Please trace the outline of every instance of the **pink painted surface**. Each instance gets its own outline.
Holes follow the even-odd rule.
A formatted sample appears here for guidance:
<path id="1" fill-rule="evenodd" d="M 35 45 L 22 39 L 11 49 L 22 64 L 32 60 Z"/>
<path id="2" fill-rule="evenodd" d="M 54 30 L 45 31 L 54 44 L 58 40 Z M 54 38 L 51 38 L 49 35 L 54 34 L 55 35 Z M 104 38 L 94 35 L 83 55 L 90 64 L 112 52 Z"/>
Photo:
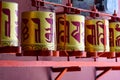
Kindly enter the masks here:
<path id="1" fill-rule="evenodd" d="M 112 67 L 110 66 L 115 67 L 120 67 L 120 62 L 115 62 L 115 61 L 111 63 L 112 62 L 101 62 L 87 61 L 89 62 L 83 61 L 22 61 L 8 60 L 1 60 L 0 62 L 0 66 L 3 67 L 67 67 L 74 66 L 85 67 L 89 67 L 87 68 L 92 67 Z"/>
<path id="2" fill-rule="evenodd" d="M 55 73 L 51 72 L 49 65 L 48 66 L 46 69 L 43 64 L 43 67 L 37 67 L 40 65 L 36 66 L 35 65 L 30 67 L 24 66 L 24 64 L 22 65 L 25 67 L 0 67 L 0 80 L 54 80 L 58 73 Z M 65 73 L 65 74 L 62 79 L 63 80 L 81 80 L 79 79 L 86 80 L 94 80 L 95 71 L 94 73 L 94 67 L 82 67 L 82 70 L 81 71 L 73 72 Z M 37 59 L 34 57 L 16 57 L 13 55 L 7 54 L 9 55 L 5 54 L 1 54 L 0 57 L 1 61 L 4 60 L 16 60 L 33 61 L 33 62 Z M 45 60 L 43 61 L 49 61 L 53 60 L 57 62 L 55 63 L 58 64 L 57 61 L 66 61 L 66 58 L 48 57 L 39 57 L 40 62 L 41 61 Z M 89 61 L 92 59 L 76 59 L 73 57 L 71 57 L 70 60 L 75 61 Z M 15 64 L 19 66 L 21 64 L 17 64 L 17 63 Z M 32 62 L 29 63 L 32 64 Z M 12 64 L 11 62 L 10 64 Z M 62 65 L 64 65 L 63 63 Z"/>

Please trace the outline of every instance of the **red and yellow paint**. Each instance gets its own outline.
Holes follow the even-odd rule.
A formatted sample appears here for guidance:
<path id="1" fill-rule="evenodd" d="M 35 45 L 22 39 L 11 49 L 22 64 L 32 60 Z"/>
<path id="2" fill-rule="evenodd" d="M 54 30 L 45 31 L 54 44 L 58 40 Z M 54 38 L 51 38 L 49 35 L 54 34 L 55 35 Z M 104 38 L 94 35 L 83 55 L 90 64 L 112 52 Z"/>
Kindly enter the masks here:
<path id="1" fill-rule="evenodd" d="M 103 19 L 89 19 L 91 20 L 86 20 L 85 32 L 86 36 L 85 34 L 86 42 L 85 41 L 86 45 L 85 48 L 87 52 L 105 52 L 109 51 L 109 24 L 108 20 L 103 20 L 105 19 L 101 20 Z"/>
<path id="2" fill-rule="evenodd" d="M 8 2 L 0 1 L 0 44 L 1 48 L 3 46 L 18 46 L 18 35 L 17 31 L 18 25 L 18 4 L 16 3 Z"/>
<path id="3" fill-rule="evenodd" d="M 73 14 L 58 14 L 57 17 L 56 21 L 57 19 L 57 49 L 60 50 L 65 50 L 72 51 L 70 50 L 84 51 L 84 25 L 85 17 L 81 15 Z"/>
<path id="4" fill-rule="evenodd" d="M 120 22 L 110 22 L 110 29 L 109 27 L 110 35 L 110 51 L 113 52 L 120 52 Z"/>
<path id="5" fill-rule="evenodd" d="M 27 12 L 23 12 L 22 15 L 22 33 L 21 31 L 22 35 L 22 44 L 23 50 L 55 50 L 55 33 L 56 35 L 55 30 L 55 14 L 53 12 L 37 11 L 29 11 Z"/>

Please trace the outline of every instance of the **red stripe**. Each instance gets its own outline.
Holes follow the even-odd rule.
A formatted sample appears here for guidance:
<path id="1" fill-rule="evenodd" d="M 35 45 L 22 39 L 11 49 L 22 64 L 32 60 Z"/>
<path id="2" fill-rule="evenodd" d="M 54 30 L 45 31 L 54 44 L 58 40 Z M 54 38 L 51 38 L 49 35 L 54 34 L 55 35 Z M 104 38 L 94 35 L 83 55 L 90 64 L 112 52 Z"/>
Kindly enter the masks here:
<path id="1" fill-rule="evenodd" d="M 66 26 L 66 16 L 68 15 L 64 14 L 64 50 L 66 50 L 66 42 L 67 44 L 66 37 L 66 29 L 67 31 Z"/>
<path id="2" fill-rule="evenodd" d="M 106 27 L 106 22 L 104 22 L 104 49 L 105 47 L 104 51 L 106 51 L 106 40 L 107 38 L 106 33 L 107 35 L 106 31 L 107 25 Z"/>

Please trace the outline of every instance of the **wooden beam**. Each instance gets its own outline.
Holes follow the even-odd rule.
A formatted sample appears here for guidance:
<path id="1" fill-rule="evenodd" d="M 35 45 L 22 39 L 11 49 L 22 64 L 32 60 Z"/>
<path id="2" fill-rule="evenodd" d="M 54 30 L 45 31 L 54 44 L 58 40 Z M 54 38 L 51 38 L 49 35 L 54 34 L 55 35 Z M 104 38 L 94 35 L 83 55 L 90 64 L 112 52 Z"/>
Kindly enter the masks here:
<path id="1" fill-rule="evenodd" d="M 94 58 L 100 57 L 113 58 L 117 57 L 116 56 L 116 53 L 114 52 L 87 52 L 87 57 L 96 57 Z"/>
<path id="2" fill-rule="evenodd" d="M 48 50 L 44 51 L 40 50 L 31 50 L 27 51 L 23 51 L 22 55 L 23 53 L 23 56 L 52 56 L 53 52 L 53 51 Z"/>
<path id="3" fill-rule="evenodd" d="M 120 57 L 120 52 L 117 52 L 116 55 L 116 57 Z"/>
<path id="4" fill-rule="evenodd" d="M 45 50 L 47 51 L 37 50 L 31 50 L 27 51 L 23 51 L 23 56 L 51 56 L 64 57 L 68 56 L 68 55 L 71 56 L 82 57 L 86 57 L 86 52 L 82 51 L 55 51 Z M 66 56 L 66 52 L 69 54 L 67 55 Z"/>
<path id="5" fill-rule="evenodd" d="M 107 68 L 104 68 L 104 71 L 100 73 L 100 74 L 96 76 L 96 80 L 98 80 L 104 75 L 113 69 L 109 67 L 105 67 Z"/>
<path id="6" fill-rule="evenodd" d="M 61 67 L 57 68 L 52 68 L 54 67 L 51 68 L 53 72 L 60 72 L 64 70 L 65 68 L 69 69 L 66 71 L 70 72 L 75 71 L 81 71 L 81 68 L 79 67 L 63 67 L 59 68 Z"/>
<path id="7" fill-rule="evenodd" d="M 86 57 L 86 52 L 82 51 L 67 51 L 68 55 L 71 56 L 82 57 Z M 59 51 L 59 56 L 67 56 L 65 52 L 66 51 Z"/>
<path id="8" fill-rule="evenodd" d="M 60 74 L 54 79 L 57 80 L 61 80 L 61 79 L 66 72 L 67 72 L 68 68 L 65 68 L 64 70 L 60 72 Z"/>
<path id="9" fill-rule="evenodd" d="M 101 57 L 114 58 L 116 57 L 116 53 L 114 52 L 105 52 L 101 53 L 98 53 L 98 56 Z"/>
<path id="10" fill-rule="evenodd" d="M 0 51 L 1 55 L 3 53 L 9 53 L 13 54 L 17 53 L 21 53 L 21 47 L 8 46 L 4 46 L 6 47 L 0 47 Z"/>
<path id="11" fill-rule="evenodd" d="M 120 62 L 98 62 L 86 61 L 88 62 L 84 61 L 22 61 L 8 60 L 0 60 L 0 66 L 3 67 L 67 67 L 74 66 L 85 67 L 83 66 L 88 67 L 117 67 L 115 66 L 120 67 Z"/>
<path id="12" fill-rule="evenodd" d="M 99 70 L 103 70 L 107 67 L 96 67 L 97 72 Z M 120 67 L 109 67 L 113 70 L 120 70 Z"/>

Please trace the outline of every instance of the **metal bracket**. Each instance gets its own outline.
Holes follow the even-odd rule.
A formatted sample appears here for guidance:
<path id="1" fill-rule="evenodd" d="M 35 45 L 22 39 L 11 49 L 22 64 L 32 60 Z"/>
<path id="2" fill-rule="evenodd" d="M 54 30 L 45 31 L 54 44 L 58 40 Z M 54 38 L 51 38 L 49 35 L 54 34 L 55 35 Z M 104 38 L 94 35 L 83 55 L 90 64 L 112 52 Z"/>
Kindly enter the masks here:
<path id="1" fill-rule="evenodd" d="M 98 80 L 104 75 L 110 71 L 113 70 L 120 70 L 120 69 L 119 65 L 118 67 L 96 67 L 96 71 L 101 70 L 103 70 L 103 72 L 102 72 L 98 75 L 96 76 L 96 80 Z"/>
<path id="2" fill-rule="evenodd" d="M 62 67 L 60 68 L 51 68 L 53 72 L 60 72 L 59 75 L 54 79 L 57 80 L 61 80 L 61 79 L 64 75 L 66 72 L 73 71 L 81 71 L 81 68 L 79 67 Z"/>
<path id="3" fill-rule="evenodd" d="M 65 68 L 64 70 L 60 72 L 60 74 L 54 79 L 57 80 L 61 80 L 61 79 L 66 72 L 67 72 L 68 68 Z"/>
<path id="4" fill-rule="evenodd" d="M 111 68 L 113 67 L 103 67 L 105 68 L 101 67 L 103 68 L 96 68 L 96 70 L 103 70 L 103 72 L 102 72 L 98 75 L 96 76 L 96 80 L 98 80 L 104 75 L 113 69 Z"/>

